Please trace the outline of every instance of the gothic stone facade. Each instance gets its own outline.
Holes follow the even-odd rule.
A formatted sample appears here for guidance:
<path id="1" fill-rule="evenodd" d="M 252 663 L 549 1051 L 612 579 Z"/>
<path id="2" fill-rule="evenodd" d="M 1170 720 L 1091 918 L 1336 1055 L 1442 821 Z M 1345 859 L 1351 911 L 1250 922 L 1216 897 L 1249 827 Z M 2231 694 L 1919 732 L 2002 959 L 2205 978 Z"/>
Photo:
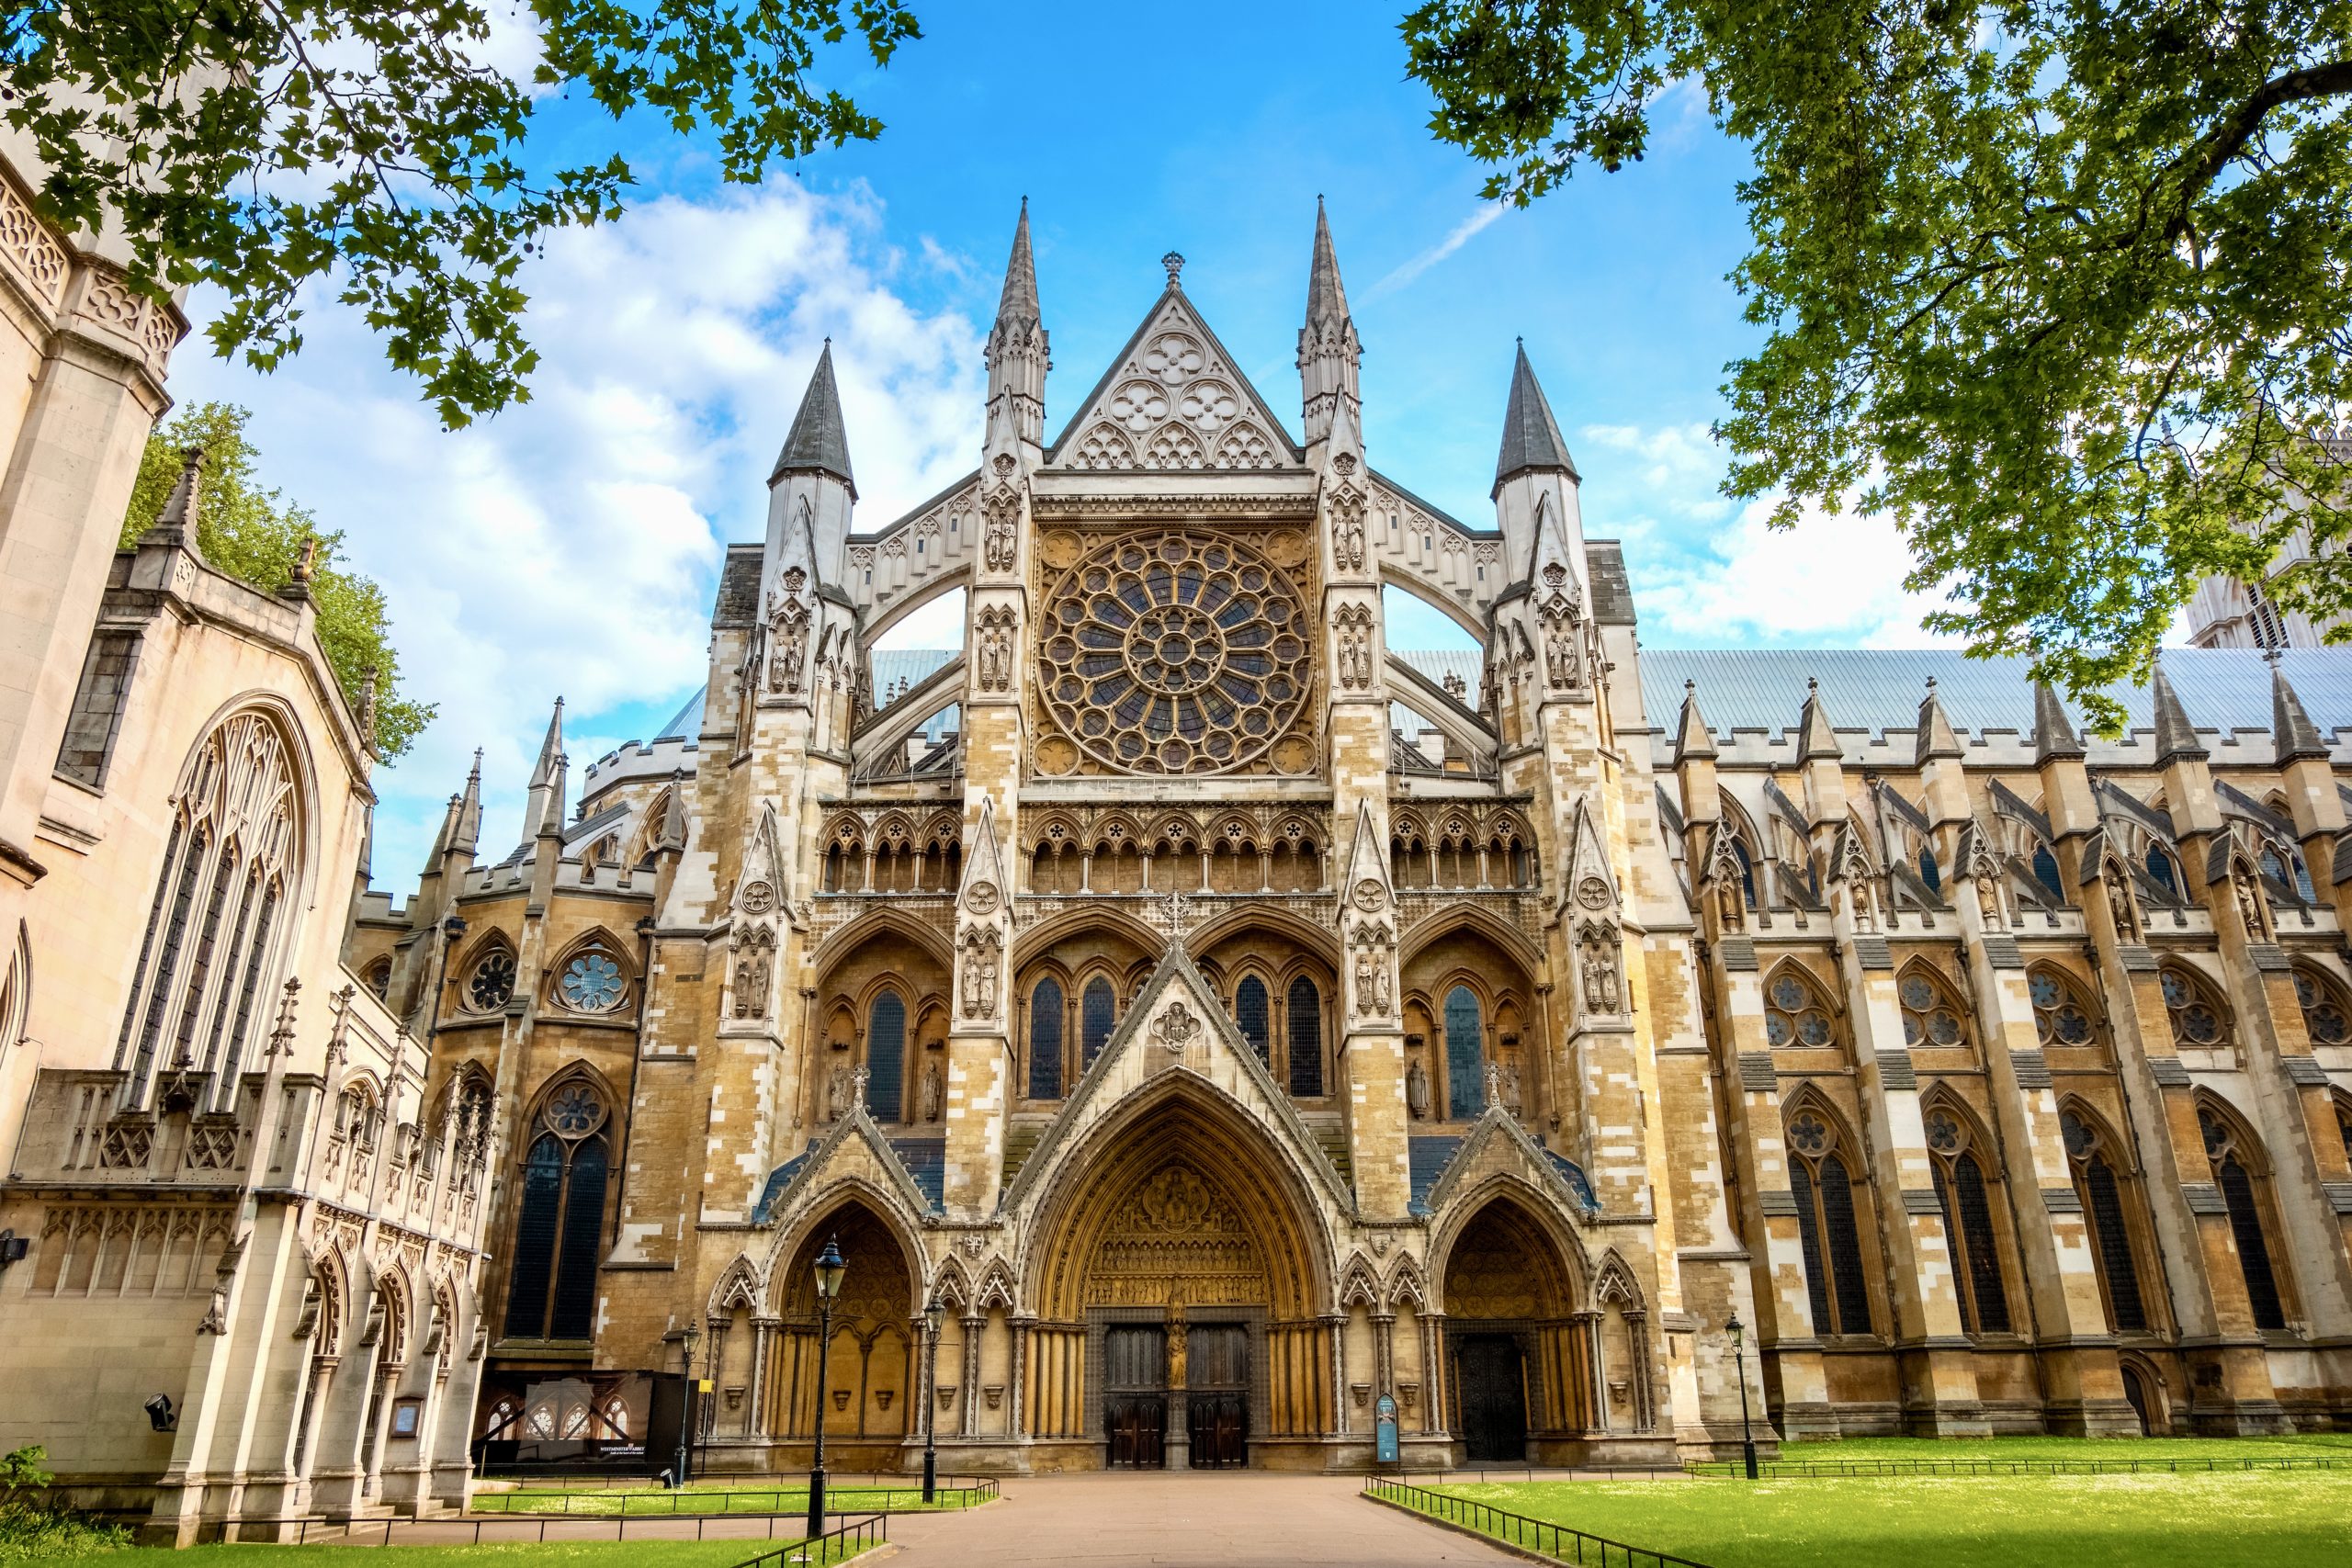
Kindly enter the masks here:
<path id="1" fill-rule="evenodd" d="M 475 1303 L 486 1194 L 487 1091 L 424 1073 L 425 1051 L 341 963 L 373 798 L 368 716 L 346 703 L 321 648 L 306 589 L 265 595 L 211 568 L 197 547 L 202 470 L 192 464 L 157 526 L 129 551 L 116 543 L 183 317 L 130 289 L 109 243 L 50 230 L 33 215 L 21 149 L 0 146 L 0 339 L 14 391 L 0 411 L 0 1450 L 42 1444 L 65 1495 L 82 1505 L 153 1515 L 152 1534 L 169 1541 L 217 1531 L 220 1517 L 420 1510 L 463 1502 L 481 1344 Z"/>

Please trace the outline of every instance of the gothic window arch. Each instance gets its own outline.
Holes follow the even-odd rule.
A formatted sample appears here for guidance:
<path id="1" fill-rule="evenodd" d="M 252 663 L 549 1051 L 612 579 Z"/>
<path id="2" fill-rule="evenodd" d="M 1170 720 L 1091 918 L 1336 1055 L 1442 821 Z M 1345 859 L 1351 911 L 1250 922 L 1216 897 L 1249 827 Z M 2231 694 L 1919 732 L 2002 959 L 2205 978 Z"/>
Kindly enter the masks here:
<path id="1" fill-rule="evenodd" d="M 1838 1043 L 1834 1014 L 1817 982 L 1800 964 L 1790 963 L 1776 971 L 1765 988 L 1767 1043 L 1775 1047 L 1824 1048 Z"/>
<path id="2" fill-rule="evenodd" d="M 2259 1142 L 2234 1113 L 2208 1098 L 2199 1104 L 2199 1129 L 2215 1182 L 2221 1192 L 2234 1239 L 2255 1325 L 2262 1330 L 2286 1327 L 2285 1301 L 2274 1264 L 2273 1229 L 2269 1212 L 2268 1163 Z"/>
<path id="3" fill-rule="evenodd" d="M 2291 836 L 2261 824 L 2246 824 L 2256 843 L 2256 862 L 2273 897 L 2307 907 L 2317 902 L 2314 886 L 2304 857 Z M 2274 794 L 2266 804 L 2280 821 L 2291 822 L 2293 815 L 2285 796 Z"/>
<path id="4" fill-rule="evenodd" d="M 1398 888 L 1418 888 L 1429 886 L 1430 879 L 1430 858 L 1428 838 L 1417 820 L 1401 817 L 1392 827 L 1390 872 L 1392 881 Z"/>
<path id="5" fill-rule="evenodd" d="M 2310 966 L 2299 965 L 2292 972 L 2295 989 L 2309 1040 L 2315 1046 L 2352 1043 L 2352 1005 L 2347 1005 L 2343 989 L 2334 980 Z"/>
<path id="6" fill-rule="evenodd" d="M 594 1015 L 612 1015 L 623 1010 L 629 996 L 631 980 L 618 944 L 600 931 L 580 941 L 557 960 L 549 987 L 549 1001 L 571 1012 Z"/>
<path id="7" fill-rule="evenodd" d="M 1059 978 L 1048 974 L 1035 981 L 1029 1001 L 1028 1035 L 1029 1062 L 1028 1094 L 1031 1100 L 1050 1100 L 1062 1098 L 1065 992 Z"/>
<path id="8" fill-rule="evenodd" d="M 502 1010 L 514 995 L 517 974 L 516 955 L 503 933 L 492 932 L 473 951 L 460 969 L 458 1005 L 461 1010 L 481 1014 Z"/>
<path id="9" fill-rule="evenodd" d="M 908 1016 L 905 999 L 897 987 L 885 987 L 876 994 L 869 1004 L 865 1059 L 866 1073 L 865 1100 L 868 1113 L 885 1122 L 898 1122 L 903 1118 Z"/>
<path id="10" fill-rule="evenodd" d="M 368 989 L 380 1001 L 388 1000 L 393 970 L 392 961 L 388 955 L 378 959 L 364 970 L 363 979 Z"/>
<path id="11" fill-rule="evenodd" d="M 509 1288 L 503 1336 L 510 1340 L 585 1341 L 592 1332 L 611 1150 L 611 1100 L 594 1077 L 582 1069 L 562 1074 L 548 1087 L 527 1120 L 514 1239 L 509 1254 Z"/>
<path id="12" fill-rule="evenodd" d="M 2044 964 L 2034 966 L 2029 973 L 2028 985 L 2030 998 L 2034 1010 L 2038 1040 L 2043 1047 L 2091 1045 L 2098 1042 L 2094 1015 L 2072 980 L 2056 968 Z"/>
<path id="13" fill-rule="evenodd" d="M 1924 1113 L 1924 1127 L 1934 1189 L 1942 1210 L 1963 1322 L 1969 1333 L 2008 1333 L 2011 1324 L 2001 1251 L 1995 1219 L 1991 1179 L 1978 1152 L 1985 1146 L 1971 1117 L 1951 1100 L 1931 1102 Z"/>
<path id="14" fill-rule="evenodd" d="M 1097 974 L 1087 982 L 1080 996 L 1080 1073 L 1090 1067 L 1115 1029 L 1118 1013 L 1116 988 L 1109 976 Z"/>
<path id="15" fill-rule="evenodd" d="M 1467 984 L 1457 981 L 1445 991 L 1442 1017 L 1445 1043 L 1447 1111 L 1453 1120 L 1467 1120 L 1480 1115 L 1485 1108 L 1485 1055 L 1484 1007 L 1478 996 Z"/>
<path id="16" fill-rule="evenodd" d="M 1906 1046 L 1956 1047 L 1971 1043 L 1968 1010 L 1942 976 L 1924 964 L 1915 964 L 1905 970 L 1898 981 L 1897 991 Z"/>
<path id="17" fill-rule="evenodd" d="M 1237 1027 L 1244 1039 L 1263 1063 L 1272 1066 L 1272 1010 L 1270 989 L 1262 976 L 1253 972 L 1244 975 L 1236 986 L 1234 996 L 1234 1017 Z"/>
<path id="18" fill-rule="evenodd" d="M 1826 1110 L 1807 1100 L 1791 1110 L 1785 1129 L 1791 1182 L 1798 1214 L 1801 1247 L 1816 1331 L 1824 1335 L 1871 1333 L 1871 1298 L 1861 1248 L 1860 1211 L 1867 1213 L 1869 1199 L 1866 1186 L 1858 1196 L 1855 1149 Z"/>
<path id="19" fill-rule="evenodd" d="M 865 890 L 866 862 L 863 827 L 854 817 L 836 819 L 826 833 L 827 844 L 820 876 L 820 890 L 827 893 L 847 893 Z"/>
<path id="20" fill-rule="evenodd" d="M 2143 863 L 2149 882 L 2170 903 L 2178 904 L 2183 897 L 2183 890 L 2175 858 L 2163 845 L 2150 839 Z"/>
<path id="21" fill-rule="evenodd" d="M 1289 1091 L 1295 1098 L 1319 1098 L 1324 1092 L 1323 1035 L 1322 1003 L 1319 990 L 1313 978 L 1302 974 L 1293 977 L 1285 996 L 1286 1043 Z"/>
<path id="22" fill-rule="evenodd" d="M 286 737 L 272 717 L 249 710 L 232 715 L 198 741 L 171 806 L 171 826 L 118 1039 L 115 1067 L 127 1073 L 127 1102 L 143 1104 L 160 1067 L 215 1074 L 215 1100 L 226 1104 L 263 1028 L 284 942 L 284 907 L 298 885 L 302 850 L 297 765 Z"/>
<path id="23" fill-rule="evenodd" d="M 2118 1145 L 2100 1122 L 2081 1105 L 2071 1103 L 2061 1109 L 2060 1127 L 2077 1196 L 2091 1228 L 2095 1266 L 2110 1324 L 2116 1332 L 2143 1332 L 2150 1326 L 2141 1286 L 2137 1248 L 2126 1208 L 2125 1173 L 2118 1168 Z"/>
<path id="24" fill-rule="evenodd" d="M 2230 1014 L 2209 983 L 2185 965 L 2167 963 L 2159 971 L 2160 986 L 2176 1046 L 2204 1049 L 2228 1044 L 2232 1035 Z"/>
<path id="25" fill-rule="evenodd" d="M 2352 1165 L 2352 1098 L 2340 1092 L 2334 1097 L 2334 1111 L 2347 1165 Z"/>

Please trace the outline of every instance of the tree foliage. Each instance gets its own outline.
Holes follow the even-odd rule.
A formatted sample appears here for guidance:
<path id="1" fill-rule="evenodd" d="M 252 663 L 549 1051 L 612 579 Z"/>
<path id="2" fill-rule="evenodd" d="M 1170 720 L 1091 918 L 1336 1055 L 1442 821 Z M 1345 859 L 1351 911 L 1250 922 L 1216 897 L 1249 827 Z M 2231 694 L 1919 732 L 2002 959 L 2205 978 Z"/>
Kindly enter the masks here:
<path id="1" fill-rule="evenodd" d="M 536 31 L 536 62 L 518 76 L 494 63 L 488 0 L 22 0 L 0 16 L 0 121 L 30 137 L 48 172 L 38 199 L 48 216 L 72 226 L 124 232 L 142 286 L 216 284 L 229 303 L 208 329 L 216 350 L 266 371 L 301 346 L 304 285 L 322 280 L 381 334 L 390 362 L 416 376 L 449 427 L 525 399 L 536 355 L 522 333 L 521 263 L 554 229 L 614 220 L 633 172 L 618 153 L 546 172 L 533 168 L 526 141 L 541 104 L 574 93 L 615 118 L 641 107 L 677 132 L 713 131 L 725 179 L 755 183 L 774 162 L 878 134 L 881 126 L 847 97 L 811 80 L 820 51 L 856 32 L 876 65 L 920 32 L 902 0 L 527 0 L 499 48 L 520 47 Z"/>
<path id="2" fill-rule="evenodd" d="M 1788 526 L 1806 502 L 1891 516 L 1916 559 L 1906 586 L 1952 594 L 1928 625 L 1968 637 L 1974 651 L 2025 653 L 2109 728 L 2122 717 L 2097 685 L 2145 673 L 2159 640 L 2204 575 L 2258 580 L 2299 527 L 2318 547 L 2268 587 L 2278 604 L 2323 619 L 2352 613 L 2350 448 L 2320 439 L 2346 411 L 2352 281 L 2352 0 L 1798 0 L 1765 10 L 1721 0 L 1427 0 L 1404 21 L 1413 73 L 1435 92 L 1434 133 L 1495 166 L 1487 193 L 1525 205 L 1589 162 L 1612 172 L 1645 153 L 1652 119 L 1668 93 L 1696 90 L 1755 164 L 1739 188 L 1754 244 L 1735 274 L 1762 346 L 1727 367 L 1729 495 L 1780 497 L 1773 521 Z"/>
<path id="3" fill-rule="evenodd" d="M 266 592 L 276 592 L 289 584 L 308 542 L 318 542 L 309 585 L 320 644 L 355 714 L 360 709 L 371 673 L 375 682 L 375 744 L 387 760 L 404 754 L 435 715 L 435 707 L 403 694 L 383 591 L 374 581 L 349 569 L 343 558 L 344 533 L 320 531 L 311 512 L 261 486 L 255 473 L 258 457 L 245 432 L 250 412 L 230 403 L 209 402 L 187 407 L 150 437 L 122 528 L 122 544 L 129 547 L 156 522 L 184 467 L 186 448 L 203 447 L 197 536 L 198 548 L 210 565 Z"/>

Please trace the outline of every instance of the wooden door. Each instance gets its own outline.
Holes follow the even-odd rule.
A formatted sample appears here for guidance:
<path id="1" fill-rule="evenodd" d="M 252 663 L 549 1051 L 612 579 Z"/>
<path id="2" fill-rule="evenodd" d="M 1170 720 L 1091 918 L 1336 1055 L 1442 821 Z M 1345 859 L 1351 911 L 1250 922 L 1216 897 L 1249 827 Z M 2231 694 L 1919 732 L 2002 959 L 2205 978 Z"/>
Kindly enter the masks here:
<path id="1" fill-rule="evenodd" d="M 1243 1325 L 1201 1325 L 1192 1327 L 1189 1337 L 1187 1422 L 1192 1468 L 1238 1468 L 1247 1463 L 1248 1408 L 1250 1378 L 1248 1330 Z"/>
<path id="2" fill-rule="evenodd" d="M 1165 1332 L 1159 1325 L 1114 1325 L 1104 1330 L 1104 1430 L 1108 1445 L 1107 1462 L 1114 1467 L 1160 1468 L 1165 1465 L 1165 1435 L 1167 1406 Z"/>
<path id="3" fill-rule="evenodd" d="M 1463 1436 L 1467 1459 L 1474 1461 L 1521 1463 L 1526 1460 L 1527 1420 L 1521 1351 L 1515 1338 L 1508 1335 L 1468 1335 L 1457 1341 L 1456 1371 Z"/>

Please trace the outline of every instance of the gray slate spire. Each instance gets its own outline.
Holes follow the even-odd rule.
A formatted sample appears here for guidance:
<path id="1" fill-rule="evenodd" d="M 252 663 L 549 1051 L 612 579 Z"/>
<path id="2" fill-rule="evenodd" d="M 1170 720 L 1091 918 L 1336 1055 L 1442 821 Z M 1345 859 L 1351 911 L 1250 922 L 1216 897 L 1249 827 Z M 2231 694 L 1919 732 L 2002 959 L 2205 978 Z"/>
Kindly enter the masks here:
<path id="1" fill-rule="evenodd" d="M 528 785 L 525 830 L 526 840 L 551 830 L 561 831 L 567 781 L 567 761 L 562 724 L 564 701 L 560 695 L 555 701 L 549 724 Z"/>
<path id="2" fill-rule="evenodd" d="M 449 848 L 472 855 L 478 850 L 481 812 L 481 751 L 477 748 L 470 772 L 455 815 Z"/>
<path id="3" fill-rule="evenodd" d="M 2276 761 L 2280 763 L 2308 758 L 2326 759 L 2331 753 L 2275 658 L 2272 663 L 2272 686 Z"/>
<path id="4" fill-rule="evenodd" d="M 1026 199 L 1023 196 L 996 320 L 1002 324 L 1023 328 L 1037 323 L 1041 319 Z"/>
<path id="5" fill-rule="evenodd" d="M 1926 684 L 1926 693 L 1918 712 L 1914 765 L 1923 765 L 1930 760 L 1961 758 L 1963 751 L 1938 694 L 1936 679 L 1929 677 Z"/>
<path id="6" fill-rule="evenodd" d="M 1838 759 L 1842 755 L 1842 750 L 1835 736 L 1834 728 L 1826 715 L 1818 690 L 1817 680 L 1808 679 L 1808 695 L 1800 716 L 1798 756 L 1803 761 L 1821 758 Z"/>
<path id="7" fill-rule="evenodd" d="M 2160 765 L 2179 758 L 2208 759 L 2210 752 L 2199 741 L 2176 690 L 2158 661 L 2154 671 L 2153 683 L 2155 720 L 2154 736 Z"/>
<path id="8" fill-rule="evenodd" d="M 782 476 L 794 471 L 817 471 L 837 478 L 848 490 L 853 501 L 856 496 L 828 339 L 769 480 L 772 487 Z"/>
<path id="9" fill-rule="evenodd" d="M 2074 729 L 2061 698 L 2048 683 L 2037 682 L 2036 685 L 2034 733 L 2037 765 L 2056 759 L 2082 759 L 2086 754 L 2085 747 Z"/>
<path id="10" fill-rule="evenodd" d="M 1318 195 L 1317 222 L 1313 248 L 1306 320 L 1310 328 L 1328 322 L 1335 325 L 1349 320 L 1349 312 L 1322 198 Z"/>
<path id="11" fill-rule="evenodd" d="M 1686 760 L 1702 759 L 1713 760 L 1718 754 L 1710 728 L 1700 711 L 1695 696 L 1695 682 L 1686 680 L 1686 695 L 1680 710 L 1674 760 L 1678 767 Z"/>
<path id="12" fill-rule="evenodd" d="M 1521 341 L 1519 344 L 1492 494 L 1515 474 L 1531 469 L 1564 470 L 1573 481 L 1580 483 L 1580 478 Z"/>

